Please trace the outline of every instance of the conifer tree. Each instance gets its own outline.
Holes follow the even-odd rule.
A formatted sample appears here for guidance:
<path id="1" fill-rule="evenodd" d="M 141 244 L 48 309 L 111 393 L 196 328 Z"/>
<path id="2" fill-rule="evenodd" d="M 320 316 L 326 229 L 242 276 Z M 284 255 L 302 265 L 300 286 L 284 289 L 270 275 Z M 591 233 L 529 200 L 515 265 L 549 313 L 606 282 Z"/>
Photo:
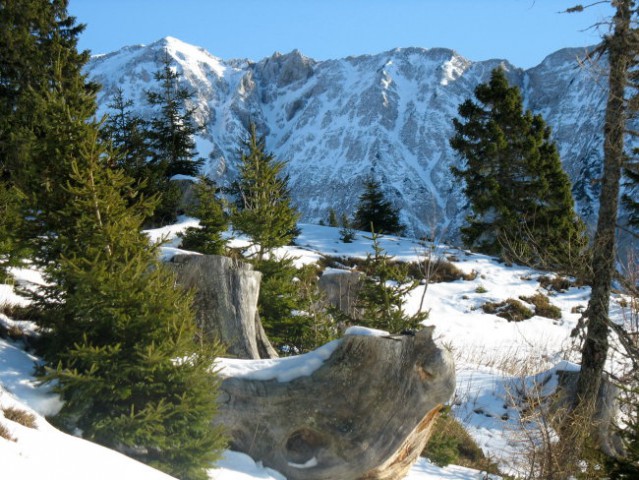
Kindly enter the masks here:
<path id="1" fill-rule="evenodd" d="M 3 0 L 0 18 L 0 169 L 5 185 L 5 192 L 17 192 L 20 196 L 21 217 L 29 220 L 21 223 L 20 237 L 29 243 L 33 239 L 41 240 L 55 234 L 56 224 L 50 213 L 65 203 L 58 186 L 65 183 L 70 161 L 78 155 L 76 143 L 68 139 L 82 138 L 85 127 L 82 121 L 94 116 L 96 85 L 87 81 L 81 70 L 89 59 L 88 52 L 77 52 L 78 36 L 85 26 L 75 24 L 75 19 L 67 14 L 67 0 L 46 1 L 42 0 Z M 36 247 L 34 260 L 45 263 L 53 259 Z"/>
<path id="2" fill-rule="evenodd" d="M 202 163 L 202 159 L 196 159 L 196 152 L 194 136 L 202 129 L 196 125 L 194 118 L 195 108 L 189 105 L 193 97 L 192 93 L 179 85 L 181 74 L 173 66 L 167 51 L 165 52 L 161 67 L 154 75 L 155 80 L 159 83 L 159 90 L 146 92 L 147 101 L 152 106 L 158 108 L 158 112 L 149 122 L 147 134 L 149 138 L 152 151 L 151 162 L 165 165 L 167 178 L 178 174 L 196 176 Z"/>
<path id="3" fill-rule="evenodd" d="M 469 99 L 459 106 L 460 119 L 453 120 L 456 133 L 449 141 L 462 160 L 462 168 L 452 168 L 453 175 L 464 181 L 464 192 L 470 204 L 471 213 L 467 218 L 468 225 L 462 229 L 462 236 L 466 245 L 486 253 L 500 255 L 529 264 L 551 268 L 570 267 L 583 252 L 586 244 L 583 224 L 576 216 L 568 178 L 562 169 L 556 147 L 550 139 L 550 130 L 539 115 L 523 111 L 521 95 L 518 88 L 509 86 L 505 73 L 501 67 L 493 70 L 489 83 L 478 85 L 475 91 L 478 104 Z"/>
<path id="4" fill-rule="evenodd" d="M 356 300 L 356 308 L 360 310 L 358 321 L 368 327 L 385 330 L 391 333 L 396 333 L 417 328 L 421 322 L 427 318 L 427 312 L 419 312 L 413 315 L 408 315 L 404 308 L 405 297 L 408 293 L 419 285 L 419 280 L 409 277 L 407 265 L 396 262 L 385 251 L 379 242 L 379 235 L 373 231 L 371 238 L 373 253 L 368 255 L 364 266 L 366 275 Z"/>
<path id="5" fill-rule="evenodd" d="M 231 188 L 231 192 L 236 198 L 236 208 L 230 217 L 234 230 L 248 235 L 257 249 L 257 257 L 260 261 L 266 252 L 288 244 L 298 235 L 297 222 L 300 215 L 292 205 L 288 185 L 288 176 L 283 174 L 284 163 L 276 160 L 266 150 L 264 137 L 258 137 L 255 124 L 251 123 L 248 139 L 244 141 L 244 150 L 241 154 L 238 179 Z"/>
<path id="6" fill-rule="evenodd" d="M 84 437 L 116 449 L 176 476 L 187 479 L 206 479 L 206 470 L 217 457 L 224 444 L 220 431 L 211 425 L 217 406 L 216 396 L 218 381 L 212 370 L 215 357 L 220 353 L 217 346 L 198 344 L 191 295 L 174 287 L 175 279 L 157 262 L 155 249 L 140 230 L 145 217 L 153 208 L 153 200 L 135 197 L 134 182 L 120 170 L 109 168 L 110 156 L 99 143 L 97 128 L 94 124 L 94 135 L 86 137 L 79 160 L 72 163 L 70 178 L 64 190 L 69 201 L 59 215 L 68 219 L 68 227 L 54 239 L 61 261 L 48 267 L 46 276 L 53 284 L 39 300 L 46 306 L 43 324 L 47 359 L 57 368 L 46 373 L 43 379 L 56 382 L 54 388 L 65 402 L 58 420 L 67 428 L 80 428 Z"/>
<path id="7" fill-rule="evenodd" d="M 118 164 L 114 166 L 122 168 L 126 174 L 139 182 L 148 177 L 149 173 L 149 167 L 147 162 L 150 156 L 150 151 L 147 143 L 144 123 L 143 119 L 134 114 L 132 109 L 134 101 L 125 99 L 123 90 L 118 87 L 112 101 L 108 106 L 110 111 L 103 129 L 104 136 L 119 153 L 117 157 Z"/>
<path id="8" fill-rule="evenodd" d="M 374 231 L 380 234 L 391 234 L 400 235 L 404 232 L 405 228 L 400 222 L 398 212 L 384 196 L 379 182 L 371 177 L 365 181 L 365 189 L 359 198 L 359 202 L 354 219 L 354 228 L 364 231 Z"/>
<path id="9" fill-rule="evenodd" d="M 228 217 L 224 210 L 224 204 L 217 196 L 216 186 L 207 177 L 200 177 L 198 182 L 194 187 L 197 203 L 189 213 L 200 219 L 199 228 L 189 227 L 182 235 L 182 248 L 199 252 L 204 254 L 221 255 L 225 253 L 226 240 L 221 236 L 227 229 L 229 224 Z"/>
<path id="10" fill-rule="evenodd" d="M 161 193 L 161 200 L 152 220 L 157 224 L 165 224 L 175 221 L 177 214 L 177 207 L 181 197 L 179 187 L 170 179 L 176 175 L 197 176 L 204 159 L 197 158 L 194 137 L 201 129 L 196 125 L 194 117 L 195 107 L 189 105 L 193 96 L 189 90 L 180 86 L 181 75 L 173 65 L 167 51 L 165 51 L 161 67 L 153 76 L 159 84 L 158 90 L 151 90 L 146 92 L 147 101 L 157 112 L 146 124 L 146 133 L 150 155 L 148 170 L 152 175 L 152 179 L 147 188 L 151 188 L 154 193 Z"/>

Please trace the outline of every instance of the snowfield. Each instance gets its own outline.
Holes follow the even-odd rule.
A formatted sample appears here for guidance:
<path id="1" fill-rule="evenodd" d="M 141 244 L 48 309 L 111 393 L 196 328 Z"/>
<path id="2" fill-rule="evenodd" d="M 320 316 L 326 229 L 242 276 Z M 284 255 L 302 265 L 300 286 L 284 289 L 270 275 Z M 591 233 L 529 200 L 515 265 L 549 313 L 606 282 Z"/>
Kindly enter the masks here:
<path id="1" fill-rule="evenodd" d="M 457 391 L 451 402 L 452 412 L 465 426 L 487 455 L 499 464 L 505 473 L 516 474 L 526 468 L 524 452 L 529 446 L 521 415 L 521 397 L 524 392 L 534 390 L 536 385 L 543 385 L 542 396 L 553 391 L 557 381 L 557 370 L 578 370 L 575 340 L 570 335 L 577 324 L 580 309 L 586 306 L 590 292 L 588 287 L 572 287 L 562 292 L 548 291 L 540 285 L 539 277 L 550 274 L 519 266 L 507 266 L 492 258 L 440 244 L 425 244 L 409 239 L 383 236 L 380 243 L 387 253 L 405 261 L 417 260 L 427 255 L 446 258 L 465 273 L 473 273 L 474 279 L 418 286 L 406 299 L 409 312 L 417 311 L 426 287 L 424 307 L 430 312 L 424 324 L 435 326 L 434 338 L 440 345 L 452 350 L 456 361 Z M 0 462 L 3 478 L 84 480 L 115 478 L 143 480 L 166 479 L 171 477 L 108 449 L 58 431 L 44 419 L 59 410 L 60 402 L 47 386 L 39 386 L 33 376 L 33 368 L 39 359 L 21 349 L 21 343 L 0 339 L 0 408 L 16 407 L 35 414 L 36 429 L 27 428 L 0 416 L 0 422 L 15 441 L 0 438 Z M 302 223 L 297 245 L 278 250 L 276 254 L 294 256 L 299 264 L 315 262 L 320 256 L 363 257 L 372 252 L 370 239 L 360 233 L 350 245 L 340 242 L 338 229 Z M 297 357 L 257 361 L 220 359 L 221 375 L 245 375 L 254 378 L 276 378 L 280 381 L 288 381 L 301 375 L 309 375 L 329 357 L 338 344 L 336 340 L 313 352 Z M 482 304 L 544 293 L 561 312 L 561 318 L 555 320 L 539 316 L 520 322 L 510 322 L 481 310 Z M 227 451 L 217 466 L 209 471 L 209 478 L 219 480 L 269 479 L 282 480 L 283 476 L 240 453 Z M 483 473 L 457 466 L 439 468 L 425 459 L 419 459 L 406 478 L 410 480 L 442 479 L 461 480 L 486 478 Z M 180 250 L 176 234 L 183 229 L 197 224 L 197 220 L 183 217 L 177 225 L 148 232 L 153 240 L 166 242 L 161 248 L 162 257 L 169 258 Z M 0 303 L 19 304 L 24 302 L 10 285 L 1 285 Z M 22 284 L 42 282 L 35 271 L 15 270 L 15 282 Z M 34 326 L 0 314 L 0 323 L 30 329 Z M 613 298 L 613 320 L 623 322 L 624 311 Z M 231 246 L 247 245 L 242 238 L 230 238 Z M 368 334 L 377 333 L 355 328 L 349 333 Z M 610 365 L 613 369 L 619 360 L 611 354 Z"/>

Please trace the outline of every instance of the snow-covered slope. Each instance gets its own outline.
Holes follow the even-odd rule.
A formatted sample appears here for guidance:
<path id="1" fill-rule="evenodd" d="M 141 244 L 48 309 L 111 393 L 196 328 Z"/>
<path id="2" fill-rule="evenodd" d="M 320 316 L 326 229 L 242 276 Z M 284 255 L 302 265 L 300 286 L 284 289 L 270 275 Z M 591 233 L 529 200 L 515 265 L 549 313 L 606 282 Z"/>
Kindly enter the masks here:
<path id="1" fill-rule="evenodd" d="M 527 107 L 544 116 L 553 129 L 565 167 L 572 179 L 580 211 L 592 225 L 601 159 L 603 108 L 605 97 L 605 83 L 595 67 L 579 68 L 578 59 L 586 54 L 584 49 L 563 49 L 547 57 L 538 67 L 523 71 L 503 60 L 471 62 L 450 49 L 403 48 L 377 54 L 318 62 L 296 51 L 284 55 L 277 53 L 258 62 L 243 60 L 221 60 L 201 49 L 168 37 L 147 46 L 126 47 L 113 53 L 93 58 L 86 69 L 89 76 L 104 86 L 99 98 L 102 113 L 108 112 L 107 106 L 118 86 L 145 113 L 144 91 L 154 86 L 153 76 L 166 52 L 184 76 L 184 81 L 195 94 L 198 120 L 206 129 L 198 139 L 199 154 L 207 159 L 205 172 L 212 177 L 227 180 L 236 172 L 238 144 L 250 119 L 256 122 L 267 138 L 267 148 L 287 163 L 292 193 L 305 221 L 316 222 L 326 218 L 329 206 L 340 212 L 352 213 L 366 176 L 372 173 L 383 183 L 386 193 L 400 211 L 412 234 L 455 238 L 465 215 L 459 184 L 451 177 L 449 167 L 457 162 L 448 142 L 459 103 L 472 96 L 476 85 L 487 80 L 492 69 L 501 64 L 508 70 L 511 82 L 521 87 Z"/>
<path id="2" fill-rule="evenodd" d="M 457 390 L 452 406 L 453 413 L 465 426 L 486 453 L 508 473 L 521 474 L 529 467 L 525 454 L 534 424 L 526 423 L 526 431 L 522 430 L 521 408 L 517 394 L 525 385 L 530 391 L 533 379 L 548 394 L 557 383 L 556 371 L 577 368 L 567 362 L 579 360 L 571 334 L 590 295 L 590 288 L 573 286 L 560 292 L 546 289 L 540 282 L 540 277 L 553 275 L 517 265 L 508 266 L 492 258 L 443 245 L 422 244 L 410 239 L 382 236 L 379 244 L 398 260 L 414 260 L 425 254 L 446 258 L 465 273 L 476 272 L 472 279 L 418 286 L 406 299 L 406 308 L 411 313 L 417 310 L 426 287 L 424 307 L 429 311 L 428 325 L 434 325 L 436 342 L 453 350 L 456 361 Z M 0 407 L 15 406 L 37 414 L 37 430 L 28 429 L 8 420 L 0 412 L 0 424 L 6 426 L 16 442 L 0 438 L 0 462 L 3 478 L 39 479 L 44 478 L 135 478 L 139 480 L 162 479 L 166 476 L 116 453 L 57 431 L 44 420 L 43 415 L 52 413 L 60 406 L 56 398 L 37 385 L 32 375 L 35 358 L 19 348 L 20 344 L 0 339 Z M 371 240 L 360 232 L 351 244 L 341 243 L 338 229 L 302 224 L 296 247 L 283 247 L 278 254 L 296 257 L 298 264 L 316 262 L 321 256 L 364 257 L 371 252 Z M 242 372 L 262 378 L 307 374 L 309 365 L 322 361 L 331 350 L 330 344 L 313 354 L 276 362 L 227 360 L 220 363 L 228 374 Z M 522 322 L 511 322 L 482 310 L 482 304 L 538 294 L 545 294 L 561 313 L 561 318 L 552 319 L 536 315 Z M 210 478 L 216 480 L 264 479 L 282 480 L 282 476 L 261 466 L 245 455 L 228 451 L 218 468 L 209 470 Z M 453 466 L 441 469 L 421 458 L 408 475 L 409 480 L 451 479 L 464 480 L 487 478 L 478 472 Z M 196 219 L 182 218 L 179 224 L 149 232 L 151 239 L 168 238 L 170 242 L 162 247 L 165 256 L 172 256 L 179 245 L 178 232 L 197 223 Z M 10 286 L 0 285 L 0 303 L 23 303 Z M 622 323 L 627 316 L 618 297 L 611 303 L 611 319 Z M 17 283 L 42 282 L 33 271 L 13 271 Z M 614 370 L 623 364 L 618 356 L 611 353 L 609 368 Z M 10 326 L 13 321 L 0 313 L 0 322 Z M 231 240 L 233 247 L 247 242 L 239 238 Z"/>

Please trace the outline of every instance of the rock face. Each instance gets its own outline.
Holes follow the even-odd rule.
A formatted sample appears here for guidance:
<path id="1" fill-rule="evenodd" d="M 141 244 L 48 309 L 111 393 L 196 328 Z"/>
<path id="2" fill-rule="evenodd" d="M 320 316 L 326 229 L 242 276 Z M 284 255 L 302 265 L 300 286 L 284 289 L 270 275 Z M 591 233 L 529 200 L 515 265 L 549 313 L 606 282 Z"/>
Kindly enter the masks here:
<path id="1" fill-rule="evenodd" d="M 426 444 L 432 425 L 441 405 L 449 400 L 454 391 L 455 381 L 454 365 L 450 353 L 436 346 L 432 339 L 432 327 L 411 336 L 374 336 L 346 335 L 327 359 L 312 374 L 284 381 L 256 376 L 232 376 L 224 379 L 221 386 L 221 410 L 217 420 L 227 427 L 231 440 L 231 448 L 245 453 L 282 473 L 290 480 L 367 480 L 403 478 Z M 277 362 L 292 361 L 288 357 Z"/>
<path id="2" fill-rule="evenodd" d="M 253 270 L 252 265 L 221 256 L 213 255 L 177 255 L 172 259 L 170 264 L 177 273 L 178 283 L 187 288 L 195 290 L 195 306 L 198 325 L 206 336 L 219 339 L 226 345 L 228 355 L 246 359 L 273 358 L 278 356 L 267 338 L 260 321 L 257 308 L 261 273 Z"/>
<path id="3" fill-rule="evenodd" d="M 184 85 L 195 93 L 196 118 L 204 129 L 197 139 L 199 154 L 207 160 L 203 172 L 221 183 L 232 180 L 237 171 L 239 138 L 245 137 L 249 118 L 257 123 L 259 131 L 266 135 L 267 147 L 278 159 L 286 161 L 292 198 L 301 211 L 303 221 L 315 223 L 327 217 L 330 206 L 338 213 L 353 213 L 367 176 L 373 172 L 383 186 L 385 195 L 401 212 L 401 221 L 410 227 L 407 233 L 455 240 L 467 212 L 460 184 L 453 179 L 449 168 L 459 162 L 448 141 L 453 133 L 452 118 L 456 116 L 459 103 L 474 96 L 475 86 L 488 80 L 492 69 L 501 65 L 507 70 L 509 81 L 521 88 L 525 106 L 545 117 L 558 144 L 562 162 L 571 179 L 578 209 L 592 227 L 596 216 L 602 156 L 602 130 L 607 84 L 599 78 L 602 65 L 580 67 L 577 59 L 586 57 L 586 48 L 564 49 L 550 55 L 538 66 L 524 71 L 502 59 L 474 62 L 449 49 L 400 48 L 378 54 L 315 62 L 298 51 L 275 55 L 256 62 L 244 60 L 221 60 L 203 50 L 170 37 L 146 46 L 130 47 L 92 59 L 86 70 L 90 78 L 104 85 L 99 97 L 100 113 L 107 113 L 116 88 L 120 87 L 142 115 L 150 113 L 144 101 L 144 91 L 153 88 L 153 72 L 157 70 L 166 50 L 184 76 Z"/>

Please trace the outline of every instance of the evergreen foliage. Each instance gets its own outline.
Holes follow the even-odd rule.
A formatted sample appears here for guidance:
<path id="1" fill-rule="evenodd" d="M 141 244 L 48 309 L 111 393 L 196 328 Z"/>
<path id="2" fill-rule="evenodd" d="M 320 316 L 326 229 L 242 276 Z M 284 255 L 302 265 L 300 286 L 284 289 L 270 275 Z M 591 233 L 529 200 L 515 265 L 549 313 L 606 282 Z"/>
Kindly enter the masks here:
<path id="1" fill-rule="evenodd" d="M 499 255 L 531 265 L 558 268 L 573 268 L 581 259 L 586 243 L 583 223 L 576 216 L 568 177 L 562 169 L 556 147 L 550 139 L 550 130 L 539 115 L 523 111 L 521 94 L 518 88 L 509 86 L 504 70 L 499 67 L 492 72 L 490 82 L 477 86 L 475 93 L 478 103 L 468 100 L 459 106 L 460 119 L 453 120 L 456 133 L 449 142 L 463 161 L 462 168 L 452 168 L 453 175 L 465 182 L 464 192 L 469 202 L 472 213 L 467 217 L 468 225 L 462 229 L 463 240 L 467 246 L 489 254 Z"/>
<path id="2" fill-rule="evenodd" d="M 221 255 L 225 253 L 226 241 L 222 235 L 227 229 L 229 224 L 227 215 L 224 210 L 224 204 L 217 196 L 217 190 L 215 184 L 205 177 L 200 177 L 199 182 L 195 184 L 194 188 L 197 202 L 194 208 L 188 213 L 200 219 L 200 228 L 188 227 L 184 233 L 180 234 L 182 238 L 182 248 L 206 254 Z"/>
<path id="3" fill-rule="evenodd" d="M 150 166 L 147 161 L 151 154 L 147 141 L 144 121 L 132 112 L 133 101 L 125 99 L 122 89 L 118 88 L 112 101 L 108 106 L 111 111 L 104 124 L 103 135 L 119 153 L 116 158 L 117 162 L 116 167 L 122 168 L 127 175 L 140 183 L 144 180 L 148 182 L 148 178 L 153 176 Z"/>
<path id="4" fill-rule="evenodd" d="M 337 333 L 330 319 L 319 306 L 320 296 L 317 284 L 317 273 L 314 266 L 296 268 L 292 258 L 264 258 L 252 262 L 256 270 L 263 274 L 258 303 L 260 318 L 269 339 L 282 354 L 300 354 L 314 349 L 335 338 Z"/>
<path id="5" fill-rule="evenodd" d="M 77 37 L 82 30 L 67 13 L 67 0 L 7 0 L 0 7 L 0 168 L 1 174 L 0 205 L 5 214 L 0 221 L 0 254 L 27 247 L 32 250 L 34 263 L 42 268 L 48 286 L 32 294 L 42 312 L 38 317 L 42 329 L 45 358 L 55 367 L 43 372 L 45 381 L 52 381 L 65 402 L 60 420 L 69 428 L 81 428 L 84 436 L 125 452 L 183 478 L 207 478 L 206 471 L 222 446 L 221 436 L 210 424 L 215 412 L 217 378 L 211 371 L 217 348 L 198 345 L 189 294 L 174 289 L 174 279 L 156 262 L 156 252 L 139 229 L 156 202 L 138 195 L 134 181 L 119 168 L 124 160 L 100 142 L 98 125 L 91 120 L 96 112 L 95 87 L 81 74 L 89 54 L 77 52 Z M 14 231 L 19 235 L 17 241 L 8 234 Z"/>
<path id="6" fill-rule="evenodd" d="M 284 162 L 276 161 L 271 154 L 266 152 L 265 139 L 257 135 L 255 124 L 251 123 L 249 130 L 249 137 L 245 140 L 239 168 L 239 179 L 231 186 L 231 193 L 236 197 L 236 207 L 231 217 L 233 229 L 249 236 L 256 247 L 258 260 L 262 260 L 266 252 L 288 244 L 296 238 L 299 233 L 297 226 L 299 214 L 292 205 L 288 185 L 288 176 L 283 174 Z"/>
<path id="7" fill-rule="evenodd" d="M 371 239 L 373 243 L 373 254 L 368 254 L 364 267 L 366 276 L 356 299 L 356 307 L 359 311 L 359 322 L 368 327 L 389 331 L 391 333 L 397 333 L 418 328 L 420 323 L 428 317 L 428 312 L 419 312 L 411 316 L 404 310 L 404 298 L 408 293 L 419 285 L 419 280 L 412 278 L 408 272 L 409 268 L 407 264 L 396 262 L 385 251 L 379 243 L 379 234 L 373 233 Z"/>
<path id="8" fill-rule="evenodd" d="M 193 94 L 179 85 L 181 74 L 172 66 L 170 56 L 165 52 L 160 69 L 154 73 L 154 78 L 159 84 L 159 91 L 146 91 L 147 102 L 155 109 L 156 113 L 146 124 L 146 135 L 150 152 L 148 169 L 152 176 L 152 181 L 149 186 L 153 192 L 162 192 L 161 201 L 153 218 L 154 223 L 165 224 L 175 221 L 181 194 L 177 185 L 170 180 L 175 175 L 197 176 L 204 159 L 196 159 L 194 135 L 202 129 L 196 125 L 194 118 L 195 108 L 189 106 Z"/>
<path id="9" fill-rule="evenodd" d="M 27 256 L 16 232 L 20 231 L 23 221 L 20 208 L 23 196 L 19 190 L 14 187 L 10 187 L 8 182 L 0 180 L 0 282 L 4 280 L 7 274 L 7 267 L 19 265 L 21 259 Z"/>
<path id="10" fill-rule="evenodd" d="M 97 127 L 94 137 L 87 138 L 80 161 L 74 162 L 66 189 L 69 201 L 61 213 L 73 225 L 56 238 L 61 261 L 47 269 L 47 279 L 55 282 L 38 301 L 46 306 L 43 335 L 46 341 L 46 359 L 58 367 L 44 374 L 44 381 L 56 381 L 54 388 L 65 402 L 59 420 L 68 428 L 81 428 L 84 437 L 124 452 L 180 478 L 207 479 L 206 470 L 224 445 L 220 431 L 210 425 L 217 408 L 216 397 L 218 381 L 212 370 L 215 357 L 220 353 L 216 346 L 197 344 L 194 314 L 191 309 L 192 295 L 174 287 L 175 280 L 156 260 L 155 248 L 140 230 L 146 214 L 152 210 L 153 202 L 143 198 L 132 203 L 129 197 L 135 194 L 132 180 L 119 170 L 106 167 L 110 155 L 99 145 Z"/>
<path id="11" fill-rule="evenodd" d="M 340 240 L 344 243 L 352 243 L 356 235 L 355 229 L 352 227 L 352 223 L 346 214 L 343 214 L 341 218 L 341 224 L 339 232 L 340 234 Z"/>
<path id="12" fill-rule="evenodd" d="M 381 184 L 372 177 L 365 181 L 365 189 L 359 198 L 359 203 L 355 215 L 353 225 L 354 228 L 362 231 L 374 231 L 380 234 L 392 234 L 399 235 L 403 234 L 405 227 L 400 223 L 398 211 L 392 207 L 391 203 L 385 198 L 381 188 Z"/>
<path id="13" fill-rule="evenodd" d="M 4 183 L 4 192 L 19 195 L 19 203 L 22 211 L 20 216 L 30 221 L 21 222 L 19 236 L 37 248 L 34 253 L 37 265 L 54 259 L 38 248 L 57 229 L 51 212 L 64 206 L 64 199 L 57 187 L 65 183 L 70 161 L 78 156 L 77 143 L 69 140 L 83 137 L 86 127 L 83 122 L 94 115 L 96 85 L 87 82 L 82 70 L 89 57 L 88 52 L 78 53 L 77 48 L 78 36 L 84 27 L 76 24 L 66 11 L 67 1 L 9 0 L 3 2 L 0 18 L 0 170 Z"/>

